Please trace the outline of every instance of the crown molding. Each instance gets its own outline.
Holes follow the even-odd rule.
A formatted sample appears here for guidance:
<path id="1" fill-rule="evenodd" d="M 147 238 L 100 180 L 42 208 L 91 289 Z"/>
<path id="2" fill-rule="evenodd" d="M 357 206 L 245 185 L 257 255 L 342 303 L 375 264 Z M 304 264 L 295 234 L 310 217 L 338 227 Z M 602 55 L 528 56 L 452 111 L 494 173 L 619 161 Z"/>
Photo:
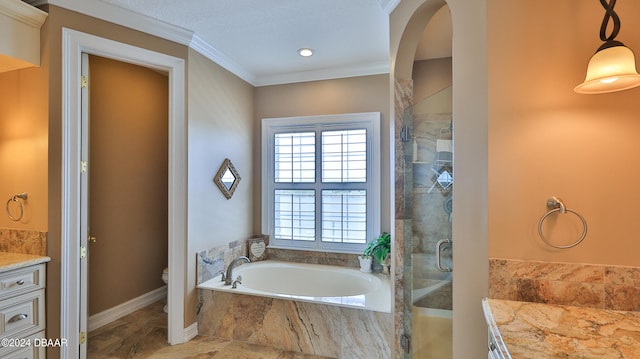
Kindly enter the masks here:
<path id="1" fill-rule="evenodd" d="M 38 32 L 49 14 L 45 12 L 19 0 L 10 0 L 6 1 L 0 2 L 0 13 L 20 22 L 38 30 Z"/>
<path id="2" fill-rule="evenodd" d="M 34 7 L 49 4 L 64 8 L 155 36 L 187 46 L 209 59 L 253 86 L 262 86 L 313 81 L 389 73 L 390 66 L 388 62 L 375 63 L 343 67 L 265 76 L 257 76 L 227 56 L 222 52 L 202 39 L 193 31 L 174 25 L 101 1 L 69 0 L 23 0 Z M 392 11 L 401 0 L 378 0 L 386 12 Z"/>
<path id="3" fill-rule="evenodd" d="M 389 16 L 395 9 L 399 4 L 402 0 L 378 0 L 385 13 Z"/>
<path id="4" fill-rule="evenodd" d="M 237 76 L 250 84 L 255 86 L 256 80 L 256 76 L 251 73 L 239 64 L 228 57 L 223 53 L 202 39 L 196 34 L 194 34 L 190 43 L 189 47 Z"/>
<path id="5" fill-rule="evenodd" d="M 266 76 L 260 77 L 255 81 L 254 86 L 258 87 L 265 86 L 305 82 L 344 78 L 384 74 L 390 73 L 390 66 L 389 62 L 384 61 L 375 63 L 363 64 L 359 64 L 355 66 L 349 66 L 299 72 L 287 73 L 270 76 Z"/>
<path id="6" fill-rule="evenodd" d="M 194 33 L 187 29 L 174 25 L 107 3 L 100 1 L 70 0 L 25 0 L 31 4 L 37 6 L 48 4 L 64 8 L 129 28 L 156 36 L 181 44 L 188 46 L 191 42 Z"/>

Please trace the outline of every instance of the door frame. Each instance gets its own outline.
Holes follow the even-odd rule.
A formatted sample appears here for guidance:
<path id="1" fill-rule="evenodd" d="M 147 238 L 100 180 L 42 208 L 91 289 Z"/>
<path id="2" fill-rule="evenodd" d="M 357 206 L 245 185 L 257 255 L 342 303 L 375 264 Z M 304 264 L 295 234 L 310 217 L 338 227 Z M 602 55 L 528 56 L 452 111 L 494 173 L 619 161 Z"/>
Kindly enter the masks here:
<path id="1" fill-rule="evenodd" d="M 78 358 L 80 354 L 80 342 L 79 338 L 81 313 L 79 313 L 82 284 L 80 276 L 80 248 L 83 236 L 86 243 L 87 233 L 81 233 L 81 160 L 87 160 L 81 157 L 81 56 L 83 52 L 167 72 L 169 79 L 169 106 L 168 127 L 169 131 L 168 186 L 168 265 L 169 269 L 168 300 L 168 341 L 171 345 L 183 343 L 190 339 L 184 326 L 184 280 L 186 276 L 187 198 L 187 138 L 185 108 L 185 63 L 183 59 L 69 29 L 63 27 L 62 34 L 62 120 L 61 227 L 61 301 L 60 333 L 62 338 L 67 338 L 69 344 L 61 349 L 61 357 Z"/>

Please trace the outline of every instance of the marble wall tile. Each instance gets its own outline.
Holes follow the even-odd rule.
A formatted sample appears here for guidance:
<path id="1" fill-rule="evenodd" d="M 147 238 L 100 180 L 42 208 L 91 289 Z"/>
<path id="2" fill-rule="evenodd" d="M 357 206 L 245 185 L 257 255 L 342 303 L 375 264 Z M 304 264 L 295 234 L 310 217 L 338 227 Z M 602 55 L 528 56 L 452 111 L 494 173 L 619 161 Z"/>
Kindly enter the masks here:
<path id="1" fill-rule="evenodd" d="M 327 305 L 308 303 L 238 294 L 209 291 L 204 291 L 202 311 L 198 316 L 198 327 L 200 335 L 216 338 L 230 339 L 235 341 L 262 345 L 303 355 L 311 355 L 330 358 L 391 358 L 394 326 L 393 314 L 375 312 Z"/>
<path id="2" fill-rule="evenodd" d="M 268 346 L 280 349 L 283 348 L 284 325 L 283 308 L 283 300 L 247 295 L 238 295 L 234 294 L 233 301 L 233 311 L 234 319 L 233 340 L 246 342 Z"/>
<path id="3" fill-rule="evenodd" d="M 234 316 L 233 299 L 234 294 L 229 293 L 205 290 L 199 290 L 201 296 L 203 301 L 202 306 L 197 318 L 199 334 L 214 337 L 228 339 L 233 339 L 233 333 L 235 320 Z"/>
<path id="4" fill-rule="evenodd" d="M 200 284 L 221 274 L 232 260 L 240 256 L 246 256 L 248 253 L 247 240 L 237 240 L 224 245 L 212 248 L 208 250 L 197 253 L 197 284 Z"/>
<path id="5" fill-rule="evenodd" d="M 412 305 L 411 300 L 411 285 L 405 286 L 405 282 L 411 284 L 413 272 L 411 251 L 405 248 L 411 248 L 411 243 L 406 243 L 406 240 L 412 238 L 411 227 L 411 220 L 395 220 L 394 255 L 395 265 L 393 273 L 395 290 L 394 291 L 393 331 L 394 335 L 393 345 L 392 358 L 404 358 L 405 353 L 401 346 L 400 339 L 402 335 L 412 336 L 412 311 L 407 311 L 407 307 Z"/>
<path id="6" fill-rule="evenodd" d="M 640 311 L 640 268 L 632 267 L 616 267 L 608 266 L 605 270 L 605 294 L 606 308 L 615 310 L 636 311 Z"/>
<path id="7" fill-rule="evenodd" d="M 269 259 L 295 262 L 342 266 L 359 268 L 358 255 L 356 254 L 337 253 L 313 251 L 289 250 L 285 249 L 269 248 Z"/>
<path id="8" fill-rule="evenodd" d="M 0 228 L 0 252 L 16 253 L 46 256 L 46 244 L 47 232 L 44 232 L 29 230 L 11 229 L 5 228 Z"/>
<path id="9" fill-rule="evenodd" d="M 341 354 L 339 358 L 344 359 L 379 358 L 390 358 L 392 353 L 390 345 L 393 341 L 391 337 L 393 331 L 393 327 L 390 314 L 367 311 L 345 308 L 341 308 L 342 331 L 340 332 L 342 339 Z"/>
<path id="10" fill-rule="evenodd" d="M 412 161 L 408 156 L 412 155 L 412 151 L 408 151 L 408 147 L 411 145 L 411 141 L 402 142 L 400 138 L 403 126 L 412 127 L 413 115 L 412 109 L 413 101 L 413 80 L 401 80 L 395 79 L 394 84 L 395 120 L 394 124 L 395 134 L 394 146 L 395 166 L 394 173 L 395 171 L 395 219 L 402 219 L 410 217 L 411 205 L 411 196 L 404 192 L 412 190 L 412 166 L 406 165 Z"/>
<path id="11" fill-rule="evenodd" d="M 529 302 L 555 304 L 569 305 L 594 308 L 604 308 L 604 285 L 597 283 L 570 282 L 530 279 L 516 279 L 517 294 L 515 300 Z"/>
<path id="12" fill-rule="evenodd" d="M 318 305 L 301 302 L 289 301 L 284 301 L 284 308 L 285 331 L 284 340 L 284 350 L 289 351 L 319 355 L 334 358 L 340 357 L 341 340 L 342 336 L 335 334 L 340 332 L 341 318 L 341 312 L 339 307 L 323 305 Z"/>
<path id="13" fill-rule="evenodd" d="M 490 287 L 489 292 L 489 298 L 553 304 L 570 305 L 580 307 L 632 311 L 640 311 L 640 268 L 630 267 L 566 263 L 498 259 L 492 258 L 489 262 Z"/>

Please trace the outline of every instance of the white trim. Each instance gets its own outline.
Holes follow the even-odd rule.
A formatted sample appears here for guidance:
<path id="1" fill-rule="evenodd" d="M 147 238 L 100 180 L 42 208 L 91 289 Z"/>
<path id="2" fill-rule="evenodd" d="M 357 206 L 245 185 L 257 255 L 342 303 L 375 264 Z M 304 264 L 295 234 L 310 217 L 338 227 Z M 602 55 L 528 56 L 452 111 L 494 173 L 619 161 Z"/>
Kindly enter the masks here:
<path id="1" fill-rule="evenodd" d="M 257 87 L 264 86 L 315 81 L 332 79 L 353 77 L 386 74 L 390 72 L 390 65 L 388 61 L 374 62 L 366 64 L 360 64 L 353 66 L 333 67 L 329 69 L 323 69 L 308 71 L 287 73 L 269 76 L 263 76 L 255 79 L 252 84 Z"/>
<path id="2" fill-rule="evenodd" d="M 171 24 L 167 23 L 139 13 L 102 1 L 70 0 L 30 0 L 33 6 L 39 6 L 45 4 L 49 4 L 72 10 L 93 17 L 159 37 L 181 44 L 188 46 L 191 41 L 193 35 L 193 31 Z"/>
<path id="3" fill-rule="evenodd" d="M 367 243 L 377 237 L 380 232 L 381 174 L 381 154 L 380 123 L 381 114 L 377 112 L 366 112 L 329 115 L 291 117 L 279 118 L 268 118 L 262 119 L 261 129 L 262 153 L 262 161 L 261 186 L 262 190 L 261 223 L 262 232 L 271 235 L 271 246 L 275 248 L 282 248 L 315 251 L 325 251 L 343 253 L 360 253 L 367 244 L 352 244 L 342 243 L 334 244 L 321 241 L 317 238 L 321 229 L 316 227 L 316 241 L 310 242 L 277 240 L 273 234 L 274 213 L 272 209 L 274 185 L 273 180 L 274 174 L 272 154 L 273 138 L 274 132 L 280 130 L 304 130 L 315 131 L 321 128 L 330 128 L 346 125 L 350 128 L 357 126 L 367 127 L 368 133 L 367 154 L 367 182 L 361 186 L 367 189 Z M 304 184 L 301 188 L 318 190 L 318 182 Z M 317 164 L 319 159 L 315 158 Z M 317 207 L 320 202 L 316 202 Z"/>
<path id="4" fill-rule="evenodd" d="M 399 4 L 402 0 L 378 0 L 383 9 L 386 14 L 391 15 L 391 14 Z"/>
<path id="5" fill-rule="evenodd" d="M 125 302 L 116 306 L 95 314 L 88 318 L 88 326 L 87 330 L 90 332 L 147 306 L 154 303 L 167 296 L 167 285 L 161 287 Z"/>
<path id="6" fill-rule="evenodd" d="M 243 80 L 255 86 L 259 82 L 256 78 L 256 76 L 228 57 L 223 53 L 201 38 L 196 34 L 194 34 L 189 46 L 191 48 L 237 76 Z"/>
<path id="7" fill-rule="evenodd" d="M 0 3 L 0 13 L 24 24 L 40 32 L 40 29 L 49 14 L 43 11 L 18 0 L 10 0 L 8 1 L 4 1 Z"/>
<path id="8" fill-rule="evenodd" d="M 169 156 L 168 180 L 169 224 L 168 232 L 169 274 L 168 302 L 169 308 L 168 337 L 170 345 L 182 343 L 184 339 L 184 281 L 186 277 L 186 246 L 187 228 L 186 224 L 187 170 L 185 100 L 185 60 L 179 58 L 68 29 L 63 28 L 62 41 L 62 106 L 61 233 L 61 338 L 67 338 L 69 345 L 61 348 L 61 358 L 79 358 L 80 349 L 78 337 L 80 316 L 78 312 L 80 293 L 79 250 L 81 241 L 80 220 L 80 138 L 80 59 L 83 52 L 94 54 L 167 72 L 169 76 Z"/>
<path id="9" fill-rule="evenodd" d="M 198 324 L 199 323 L 195 322 L 191 324 L 191 325 L 184 329 L 184 342 L 187 342 L 194 338 L 198 335 Z"/>

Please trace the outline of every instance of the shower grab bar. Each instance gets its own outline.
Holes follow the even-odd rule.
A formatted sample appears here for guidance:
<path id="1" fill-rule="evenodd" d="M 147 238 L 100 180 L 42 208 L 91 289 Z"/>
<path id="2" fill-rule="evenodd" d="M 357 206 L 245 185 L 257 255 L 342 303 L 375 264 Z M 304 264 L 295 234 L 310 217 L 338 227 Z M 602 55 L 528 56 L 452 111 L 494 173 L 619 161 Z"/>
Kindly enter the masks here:
<path id="1" fill-rule="evenodd" d="M 445 244 L 449 244 L 453 242 L 449 239 L 442 239 L 437 242 L 436 247 L 436 266 L 439 271 L 444 272 L 451 272 L 454 270 L 451 268 L 447 267 L 443 267 L 441 263 L 441 254 L 440 254 L 443 249 L 442 248 Z"/>
<path id="2" fill-rule="evenodd" d="M 28 196 L 26 192 L 21 193 L 13 195 L 7 202 L 6 205 L 6 212 L 9 218 L 10 219 L 14 221 L 20 221 L 22 218 L 24 214 L 24 210 L 22 202 L 18 199 L 26 200 Z M 19 215 L 15 218 L 11 212 L 10 207 L 11 203 L 17 203 L 19 210 Z"/>
<path id="3" fill-rule="evenodd" d="M 538 223 L 538 233 L 543 242 L 548 245 L 555 248 L 560 249 L 566 249 L 571 248 L 578 245 L 585 239 L 587 232 L 587 225 L 586 221 L 583 216 L 578 213 L 577 212 L 566 207 L 563 201 L 559 198 L 553 196 L 547 200 L 547 208 L 551 209 L 541 217 Z M 558 212 L 559 214 L 572 213 L 579 218 L 582 223 L 583 227 L 583 232 L 581 236 L 573 243 L 566 245 L 560 245 L 554 244 L 547 240 L 544 236 L 542 232 L 542 225 L 544 221 L 548 216 L 554 212 Z"/>

